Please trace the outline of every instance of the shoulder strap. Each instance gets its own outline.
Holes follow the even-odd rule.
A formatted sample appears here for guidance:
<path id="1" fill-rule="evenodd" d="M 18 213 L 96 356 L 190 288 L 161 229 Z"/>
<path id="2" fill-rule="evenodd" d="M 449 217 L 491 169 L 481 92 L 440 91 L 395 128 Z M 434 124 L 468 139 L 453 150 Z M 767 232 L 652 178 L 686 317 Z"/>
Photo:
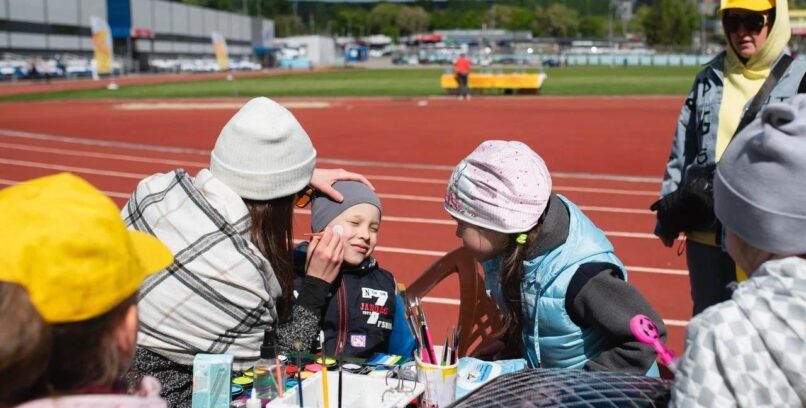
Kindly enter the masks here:
<path id="1" fill-rule="evenodd" d="M 798 88 L 798 92 L 799 94 L 806 93 L 806 73 L 805 73 L 802 78 L 800 84 Z"/>
<path id="2" fill-rule="evenodd" d="M 743 115 L 739 124 L 733 136 L 737 134 L 753 121 L 764 103 L 765 103 L 773 89 L 777 84 L 792 62 L 794 61 L 788 54 L 784 54 L 772 69 L 770 74 L 761 87 L 753 99 L 750 105 Z M 803 82 L 800 87 L 804 87 Z"/>

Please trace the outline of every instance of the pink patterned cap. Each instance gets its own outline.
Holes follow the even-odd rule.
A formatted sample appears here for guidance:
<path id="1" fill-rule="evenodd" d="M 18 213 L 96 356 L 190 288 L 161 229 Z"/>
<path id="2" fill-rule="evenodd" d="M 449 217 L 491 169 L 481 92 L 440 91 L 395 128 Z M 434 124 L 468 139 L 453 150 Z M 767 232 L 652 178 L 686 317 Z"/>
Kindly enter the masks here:
<path id="1" fill-rule="evenodd" d="M 551 176 L 542 158 L 525 144 L 518 141 L 503 141 L 494 140 L 482 142 L 472 153 L 456 166 L 447 186 L 444 209 L 455 218 L 474 225 L 503 233 L 512 233 L 525 232 L 535 226 L 546 207 L 552 190 Z"/>

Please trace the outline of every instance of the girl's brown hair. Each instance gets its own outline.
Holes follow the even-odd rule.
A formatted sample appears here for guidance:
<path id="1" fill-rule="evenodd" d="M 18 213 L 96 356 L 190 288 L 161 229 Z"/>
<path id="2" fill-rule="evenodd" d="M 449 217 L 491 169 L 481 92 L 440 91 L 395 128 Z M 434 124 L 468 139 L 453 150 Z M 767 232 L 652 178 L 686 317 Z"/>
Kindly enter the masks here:
<path id="1" fill-rule="evenodd" d="M 278 306 L 278 310 L 281 320 L 285 321 L 290 318 L 291 312 L 293 285 L 293 265 L 292 261 L 293 241 L 293 213 L 296 194 L 271 200 L 254 200 L 244 199 L 250 214 L 251 220 L 250 239 L 268 260 L 281 287 L 283 295 Z"/>
<path id="2" fill-rule="evenodd" d="M 522 244 L 517 242 L 519 234 L 511 234 L 506 247 L 503 252 L 502 261 L 499 277 L 499 284 L 502 290 L 503 300 L 506 306 L 506 310 L 503 317 L 504 324 L 501 330 L 494 334 L 503 339 L 510 351 L 520 350 L 522 346 L 521 335 L 523 324 L 522 297 L 521 291 L 523 275 L 523 263 L 527 258 L 531 248 L 536 244 L 544 219 L 548 211 L 547 207 L 534 227 L 526 232 L 526 241 Z"/>
<path id="3" fill-rule="evenodd" d="M 18 284 L 7 282 L 0 282 L 0 385 L 0 407 L 12 406 L 36 397 L 34 389 L 45 373 L 50 356 L 51 333 L 50 326 L 41 317 L 29 299 L 26 290 Z"/>
<path id="4" fill-rule="evenodd" d="M 132 356 L 122 352 L 117 345 L 116 330 L 123 322 L 130 307 L 136 303 L 136 292 L 108 312 L 88 320 L 69 323 L 50 324 L 44 321 L 29 299 L 25 290 L 20 285 L 0 281 L 0 373 L 1 384 L 0 401 L 16 404 L 32 399 L 50 396 L 70 394 L 86 387 L 113 388 L 120 383 L 131 362 Z"/>

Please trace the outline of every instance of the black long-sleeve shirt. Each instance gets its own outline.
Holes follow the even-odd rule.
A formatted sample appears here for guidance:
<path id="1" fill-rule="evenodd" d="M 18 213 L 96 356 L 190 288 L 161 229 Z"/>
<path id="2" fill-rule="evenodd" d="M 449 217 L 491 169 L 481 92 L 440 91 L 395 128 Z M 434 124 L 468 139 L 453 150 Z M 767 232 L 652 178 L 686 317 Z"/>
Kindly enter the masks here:
<path id="1" fill-rule="evenodd" d="M 653 348 L 638 341 L 631 332 L 630 321 L 636 314 L 643 314 L 652 319 L 658 326 L 662 339 L 666 340 L 666 326 L 649 303 L 635 287 L 624 281 L 621 270 L 615 265 L 604 263 L 588 263 L 580 266 L 569 284 L 565 302 L 567 311 L 573 322 L 582 327 L 592 327 L 604 333 L 609 340 L 608 348 L 599 355 L 586 363 L 585 369 L 600 371 L 618 371 L 645 374 L 657 357 Z"/>

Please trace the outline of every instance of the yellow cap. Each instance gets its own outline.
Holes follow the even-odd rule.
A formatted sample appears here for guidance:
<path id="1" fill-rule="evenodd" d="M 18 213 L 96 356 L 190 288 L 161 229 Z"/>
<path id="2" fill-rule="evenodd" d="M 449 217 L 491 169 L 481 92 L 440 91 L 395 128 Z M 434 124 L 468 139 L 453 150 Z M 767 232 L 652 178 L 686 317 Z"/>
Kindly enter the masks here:
<path id="1" fill-rule="evenodd" d="M 721 0 L 721 5 L 720 10 L 733 9 L 744 9 L 754 11 L 764 11 L 769 10 L 775 8 L 776 0 Z"/>
<path id="2" fill-rule="evenodd" d="M 126 229 L 117 207 L 108 197 L 84 180 L 72 174 L 63 173 L 33 180 L 0 190 L 0 281 L 14 282 L 24 287 L 36 308 L 46 321 L 52 323 L 63 323 L 87 320 L 109 311 L 136 291 L 146 276 L 163 269 L 172 262 L 173 257 L 169 249 L 152 235 Z"/>

